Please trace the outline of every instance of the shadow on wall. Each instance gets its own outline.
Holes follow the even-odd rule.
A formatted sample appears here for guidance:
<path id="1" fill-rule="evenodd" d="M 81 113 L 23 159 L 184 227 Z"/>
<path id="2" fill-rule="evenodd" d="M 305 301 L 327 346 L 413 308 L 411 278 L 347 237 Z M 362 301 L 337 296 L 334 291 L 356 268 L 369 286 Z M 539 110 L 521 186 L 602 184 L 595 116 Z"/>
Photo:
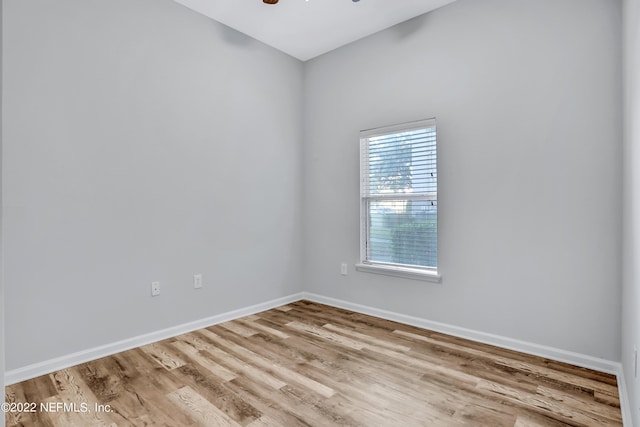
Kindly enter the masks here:
<path id="1" fill-rule="evenodd" d="M 239 46 L 248 46 L 255 43 L 255 39 L 252 38 L 232 28 L 220 23 L 214 22 L 216 30 L 220 36 L 222 40 L 230 45 Z"/>
<path id="2" fill-rule="evenodd" d="M 419 16 L 394 26 L 390 30 L 398 40 L 402 40 L 410 38 L 413 34 L 419 32 L 419 30 L 428 24 L 430 13 L 426 13 Z"/>

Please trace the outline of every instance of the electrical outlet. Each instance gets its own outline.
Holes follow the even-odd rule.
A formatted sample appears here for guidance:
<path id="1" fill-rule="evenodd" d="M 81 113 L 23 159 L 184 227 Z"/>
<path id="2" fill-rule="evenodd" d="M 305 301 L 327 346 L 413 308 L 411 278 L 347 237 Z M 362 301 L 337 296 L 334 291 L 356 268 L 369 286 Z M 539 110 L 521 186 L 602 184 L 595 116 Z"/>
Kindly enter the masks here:
<path id="1" fill-rule="evenodd" d="M 345 276 L 348 275 L 348 264 L 346 263 L 341 263 L 341 269 L 340 271 L 341 275 Z"/>
<path id="2" fill-rule="evenodd" d="M 156 296 L 160 295 L 160 282 L 155 281 L 157 282 L 152 282 L 151 287 L 151 294 L 152 296 Z"/>
<path id="3" fill-rule="evenodd" d="M 203 283 L 202 280 L 202 274 L 196 274 L 193 276 L 193 280 L 194 288 L 197 289 L 202 288 Z"/>

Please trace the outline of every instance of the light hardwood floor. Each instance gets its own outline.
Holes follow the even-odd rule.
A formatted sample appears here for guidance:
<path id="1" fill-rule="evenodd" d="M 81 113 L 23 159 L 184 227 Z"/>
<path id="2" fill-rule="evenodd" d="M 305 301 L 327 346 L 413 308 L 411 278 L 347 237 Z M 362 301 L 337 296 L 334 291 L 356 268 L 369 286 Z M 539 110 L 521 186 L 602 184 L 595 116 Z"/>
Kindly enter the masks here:
<path id="1" fill-rule="evenodd" d="M 6 413 L 6 426 L 173 426 L 367 426 L 618 426 L 622 424 L 616 380 L 614 376 L 453 337 L 307 301 L 299 302 L 100 359 L 7 387 L 5 401 L 14 404 L 32 402 L 38 405 L 36 412 Z"/>

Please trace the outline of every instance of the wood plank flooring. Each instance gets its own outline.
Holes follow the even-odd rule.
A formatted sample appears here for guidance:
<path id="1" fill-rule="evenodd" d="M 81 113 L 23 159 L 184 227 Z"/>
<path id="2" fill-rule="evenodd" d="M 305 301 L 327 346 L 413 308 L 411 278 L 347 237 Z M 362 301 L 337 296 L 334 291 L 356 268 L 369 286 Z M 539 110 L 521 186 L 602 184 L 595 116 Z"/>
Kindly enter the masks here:
<path id="1" fill-rule="evenodd" d="M 17 409 L 23 403 L 36 403 L 36 410 L 6 413 L 6 426 L 171 426 L 234 426 L 253 427 L 276 426 L 518 426 L 622 426 L 617 385 L 614 376 L 453 337 L 307 301 L 300 301 L 288 305 L 83 364 L 7 387 L 5 399 Z"/>

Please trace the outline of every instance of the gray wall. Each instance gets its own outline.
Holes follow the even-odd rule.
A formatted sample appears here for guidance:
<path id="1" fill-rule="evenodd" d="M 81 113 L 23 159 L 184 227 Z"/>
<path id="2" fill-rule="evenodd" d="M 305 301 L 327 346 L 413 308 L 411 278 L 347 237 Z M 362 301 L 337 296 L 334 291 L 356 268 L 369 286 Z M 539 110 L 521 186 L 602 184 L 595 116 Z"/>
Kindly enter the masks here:
<path id="1" fill-rule="evenodd" d="M 12 369 L 298 292 L 301 281 L 301 145 L 303 69 L 300 62 L 168 0 L 29 0 L 5 0 L 4 97 L 5 270 L 6 324 L 6 369 Z M 163 293 L 157 298 L 150 298 L 150 282 L 160 280 Z M 204 274 L 204 290 L 193 290 L 192 274 Z"/>
<path id="2" fill-rule="evenodd" d="M 305 67 L 305 139 L 304 160 L 305 290 L 339 299 L 607 359 L 620 360 L 621 228 L 621 17 L 620 2 L 607 0 L 526 0 L 462 0 L 312 60 Z M 442 285 L 352 271 L 359 254 L 358 130 L 436 116 L 438 120 L 439 152 L 439 236 Z M 349 276 L 340 276 L 340 261 L 351 263 Z"/>
<path id="3" fill-rule="evenodd" d="M 640 0 L 624 0 L 625 85 L 624 168 L 624 204 L 623 215 L 624 237 L 623 300 L 622 335 L 622 360 L 629 399 L 635 426 L 640 425 L 640 381 L 634 374 L 634 348 L 640 349 L 640 265 L 638 261 L 640 254 Z"/>
<path id="4" fill-rule="evenodd" d="M 304 290 L 393 311 L 614 360 L 620 360 L 621 157 L 620 2 L 607 0 L 460 1 L 304 64 L 167 0 L 59 0 L 5 0 L 4 101 L 4 245 L 6 309 L 8 370 L 297 292 Z M 438 117 L 440 149 L 440 257 L 443 283 L 439 285 L 352 271 L 358 256 L 358 130 L 433 116 Z M 206 288 L 194 292 L 190 276 L 203 272 Z M 153 279 L 162 282 L 162 296 L 151 299 L 148 286 Z M 352 264 L 349 276 L 339 276 L 342 260 Z"/>

